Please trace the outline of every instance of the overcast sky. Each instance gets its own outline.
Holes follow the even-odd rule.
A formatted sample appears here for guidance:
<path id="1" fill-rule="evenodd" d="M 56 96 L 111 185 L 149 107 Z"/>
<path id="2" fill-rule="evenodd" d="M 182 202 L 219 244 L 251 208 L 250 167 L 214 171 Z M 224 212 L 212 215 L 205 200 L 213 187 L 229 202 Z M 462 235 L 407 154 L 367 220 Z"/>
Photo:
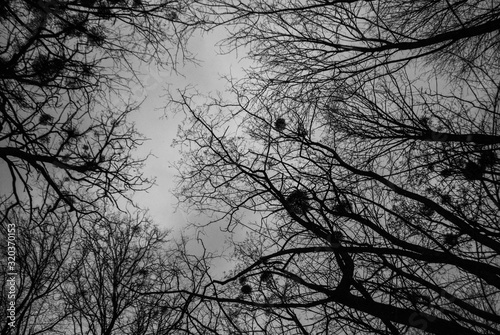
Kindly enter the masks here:
<path id="1" fill-rule="evenodd" d="M 178 233 L 187 224 L 189 213 L 184 213 L 182 207 L 176 211 L 176 201 L 171 192 L 175 185 L 174 177 L 176 172 L 171 165 L 180 158 L 178 148 L 172 148 L 172 142 L 176 136 L 178 125 L 185 115 L 167 113 L 166 118 L 163 107 L 166 102 L 165 89 L 175 90 L 184 88 L 189 85 L 194 87 L 202 94 L 214 93 L 218 91 L 223 91 L 227 83 L 222 77 L 229 74 L 239 78 L 243 76 L 242 65 L 235 54 L 227 55 L 219 55 L 216 44 L 221 38 L 220 33 L 211 33 L 210 35 L 198 36 L 193 36 L 188 46 L 190 50 L 200 62 L 198 66 L 191 64 L 179 69 L 181 76 L 169 72 L 158 73 L 152 68 L 150 75 L 149 82 L 145 85 L 147 97 L 140 110 L 132 114 L 131 121 L 135 122 L 138 130 L 150 139 L 141 148 L 140 155 L 144 155 L 150 152 L 157 157 L 151 157 L 146 163 L 145 175 L 156 177 L 156 185 L 146 193 L 139 193 L 133 198 L 142 206 L 149 208 L 151 216 L 158 225 L 163 228 L 171 228 Z M 221 245 L 220 240 L 224 237 L 217 233 L 218 229 L 211 229 L 204 241 L 208 247 L 214 248 Z M 189 216 L 190 221 L 203 221 L 192 212 Z"/>

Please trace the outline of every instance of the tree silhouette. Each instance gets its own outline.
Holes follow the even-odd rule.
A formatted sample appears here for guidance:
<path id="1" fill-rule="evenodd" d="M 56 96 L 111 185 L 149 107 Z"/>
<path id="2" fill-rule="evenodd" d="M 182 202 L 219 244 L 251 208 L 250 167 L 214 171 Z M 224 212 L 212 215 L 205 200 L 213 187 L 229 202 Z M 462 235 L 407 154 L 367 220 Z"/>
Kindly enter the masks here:
<path id="1" fill-rule="evenodd" d="M 143 212 L 128 213 L 114 212 L 101 208 L 101 215 L 79 215 L 62 206 L 48 213 L 38 210 L 26 214 L 17 205 L 2 222 L 0 233 L 2 259 L 0 274 L 3 292 L 8 292 L 7 279 L 15 276 L 16 311 L 14 328 L 3 322 L 0 334 L 52 334 L 69 331 L 78 333 L 107 334 L 118 332 L 129 334 L 156 334 L 176 326 L 182 318 L 182 308 L 186 303 L 186 298 L 179 292 L 184 284 L 180 270 L 172 270 L 184 266 L 173 261 L 181 252 L 167 240 L 167 232 L 160 231 Z M 11 224 L 17 231 L 15 242 L 15 268 L 11 269 L 7 262 L 8 258 L 7 229 Z M 5 294 L 1 296 L 2 317 L 7 320 L 7 308 L 12 300 Z M 53 208 L 52 204 L 46 204 L 45 208 Z"/>
<path id="2" fill-rule="evenodd" d="M 415 164 L 410 170 L 404 163 L 368 164 L 357 157 L 367 151 L 359 153 L 345 141 L 335 143 L 329 132 L 327 138 L 304 138 L 291 131 L 265 143 L 239 134 L 229 138 L 230 122 L 244 111 L 249 117 L 245 122 L 255 121 L 264 133 L 266 129 L 262 115 L 254 114 L 241 105 L 239 110 L 223 119 L 224 108 L 207 114 L 190 110 L 195 121 L 183 141 L 197 147 L 185 162 L 187 166 L 181 171 L 185 187 L 179 190 L 179 198 L 205 211 L 210 210 L 221 219 L 227 219 L 229 231 L 243 224 L 253 231 L 260 232 L 261 252 L 246 259 L 247 271 L 259 275 L 264 271 L 271 271 L 288 283 L 285 292 L 292 296 L 284 303 L 267 304 L 263 302 L 244 302 L 255 307 L 292 309 L 297 314 L 314 313 L 319 320 L 307 326 L 316 329 L 320 325 L 329 329 L 362 329 L 366 332 L 403 332 L 412 326 L 433 333 L 447 333 L 451 328 L 461 333 L 494 333 L 498 328 L 499 320 L 495 310 L 500 272 L 495 262 L 499 250 L 497 173 L 492 170 L 477 178 L 468 178 L 467 173 L 444 177 L 438 172 L 430 172 L 425 164 Z M 255 223 L 238 219 L 245 210 L 260 214 L 263 218 Z M 281 261 L 280 265 L 269 269 L 258 259 L 262 256 Z M 392 154 L 378 154 L 377 160 L 394 159 Z M 269 121 L 266 133 L 273 134 L 273 124 Z M 298 192 L 290 189 L 300 189 L 300 200 L 295 199 Z M 449 154 L 461 155 L 447 148 Z M 230 280 L 218 283 L 226 285 Z"/>
<path id="3" fill-rule="evenodd" d="M 273 78 L 271 86 L 287 83 L 310 86 L 331 85 L 331 78 L 340 81 L 353 76 L 351 85 L 367 76 L 377 76 L 382 73 L 395 71 L 416 59 L 434 63 L 437 69 L 456 75 L 464 75 L 471 70 L 463 62 L 469 62 L 481 66 L 488 64 L 498 72 L 497 54 L 498 44 L 497 26 L 500 21 L 498 4 L 487 5 L 484 1 L 369 1 L 347 0 L 319 1 L 254 1 L 249 3 L 221 0 L 199 2 L 208 6 L 201 6 L 200 14 L 213 25 L 230 26 L 234 28 L 224 43 L 229 49 L 247 46 L 251 57 L 262 60 L 268 76 Z"/>
<path id="4" fill-rule="evenodd" d="M 250 57 L 259 62 L 243 81 L 232 83 L 232 99 L 212 99 L 203 106 L 196 105 L 197 98 L 184 91 L 174 103 L 188 115 L 188 125 L 179 135 L 179 142 L 185 150 L 179 169 L 179 200 L 224 222 L 229 232 L 244 228 L 252 233 L 244 242 L 233 243 L 238 262 L 235 272 L 212 280 L 204 293 L 196 295 L 213 313 L 213 327 L 230 332 L 387 334 L 426 333 L 494 334 L 500 330 L 500 317 L 498 313 L 500 231 L 498 225 L 500 204 L 498 159 L 500 150 L 497 118 L 499 105 L 497 35 L 498 6 L 479 1 L 390 2 L 378 1 L 237 2 L 217 1 L 208 11 L 223 23 L 232 25 L 228 46 L 250 46 Z M 241 276 L 252 292 L 239 296 Z M 263 274 L 272 274 L 272 280 L 261 282 Z"/>
<path id="5" fill-rule="evenodd" d="M 8 292 L 11 288 L 8 284 L 7 279 L 14 278 L 13 297 L 3 293 L 1 303 L 2 309 L 2 319 L 9 321 L 2 323 L 0 334 L 30 334 L 50 332 L 66 320 L 71 313 L 64 302 L 60 293 L 61 284 L 68 279 L 74 268 L 82 265 L 80 261 L 72 255 L 72 250 L 78 241 L 78 218 L 63 207 L 46 211 L 35 209 L 30 213 L 22 212 L 21 207 L 17 206 L 2 218 L 0 228 L 2 261 L 0 271 L 3 292 Z M 7 319 L 7 307 L 11 301 L 15 301 L 15 320 Z M 15 322 L 14 328 L 9 325 L 10 321 Z M 46 203 L 47 207 L 51 207 L 51 203 Z"/>
<path id="6" fill-rule="evenodd" d="M 140 171 L 144 159 L 133 157 L 131 153 L 144 139 L 127 120 L 127 115 L 138 108 L 143 97 L 138 93 L 148 85 L 147 78 L 140 73 L 141 64 L 152 64 L 161 69 L 175 68 L 179 52 L 189 58 L 183 46 L 190 29 L 187 24 L 190 15 L 179 1 L 129 0 L 117 1 L 10 0 L 2 2 L 0 60 L 0 156 L 5 183 L 9 188 L 1 191 L 3 195 L 24 204 L 32 205 L 36 199 L 35 185 L 44 179 L 56 196 L 72 210 L 89 213 L 97 209 L 103 201 L 116 203 L 121 196 L 128 199 L 132 191 L 148 188 L 151 182 Z"/>
<path id="7" fill-rule="evenodd" d="M 130 208 L 136 208 L 131 198 L 134 191 L 148 189 L 153 182 L 143 175 L 142 167 L 146 157 L 136 157 L 133 153 L 145 139 L 126 118 L 138 109 L 151 85 L 162 84 L 164 71 L 175 71 L 178 60 L 190 60 L 185 44 L 194 24 L 187 1 L 125 0 L 7 0 L 0 3 L 0 168 L 1 174 L 0 209 L 2 259 L 1 279 L 10 278 L 9 264 L 3 261 L 11 246 L 7 227 L 15 227 L 16 265 L 16 328 L 2 324 L 1 333 L 31 334 L 65 332 L 145 334 L 175 325 L 177 314 L 173 311 L 181 305 L 174 294 L 139 296 L 146 290 L 169 290 L 180 282 L 174 273 L 168 272 L 168 257 L 159 257 L 174 251 L 162 249 L 165 236 L 150 224 L 149 219 L 128 216 Z M 7 296 L 2 295 L 2 318 L 6 317 Z M 144 66 L 150 66 L 149 73 L 143 74 Z M 7 283 L 2 281 L 2 289 L 7 288 Z"/>
<path id="8" fill-rule="evenodd" d="M 106 219 L 86 228 L 76 252 L 78 258 L 82 259 L 82 265 L 74 270 L 61 289 L 63 299 L 72 311 L 70 323 L 79 332 L 88 332 L 92 334 L 111 334 L 115 332 L 145 334 L 162 322 L 167 323 L 174 317 L 172 303 L 175 297 L 156 296 L 145 299 L 140 296 L 142 292 L 158 289 L 168 290 L 172 287 L 165 286 L 159 279 L 161 272 L 168 268 L 168 262 L 161 259 L 161 255 L 166 249 L 166 233 L 153 226 L 141 212 L 133 216 L 107 214 Z"/>

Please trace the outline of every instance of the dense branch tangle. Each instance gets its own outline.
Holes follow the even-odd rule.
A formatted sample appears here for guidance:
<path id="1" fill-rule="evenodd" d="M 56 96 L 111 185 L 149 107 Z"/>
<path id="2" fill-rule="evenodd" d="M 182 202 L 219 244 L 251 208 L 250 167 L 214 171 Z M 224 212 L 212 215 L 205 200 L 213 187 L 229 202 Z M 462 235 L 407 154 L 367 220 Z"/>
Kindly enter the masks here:
<path id="1" fill-rule="evenodd" d="M 401 333 L 411 328 L 419 328 L 432 333 L 445 334 L 452 328 L 455 332 L 476 334 L 497 332 L 500 319 L 497 312 L 500 276 L 498 211 L 498 174 L 496 160 L 473 179 L 464 165 L 458 165 L 453 176 L 443 176 L 437 168 L 434 172 L 427 169 L 430 163 L 445 164 L 443 149 L 432 148 L 436 142 L 451 143 L 445 154 L 480 159 L 482 152 L 497 152 L 496 134 L 487 135 L 490 130 L 475 128 L 489 125 L 478 118 L 460 120 L 458 112 L 450 114 L 450 138 L 426 139 L 424 135 L 430 125 L 421 122 L 417 95 L 406 95 L 409 113 L 415 112 L 413 123 L 402 120 L 389 109 L 382 111 L 387 120 L 370 117 L 370 113 L 389 105 L 382 98 L 391 99 L 386 91 L 376 98 L 361 91 L 345 100 L 346 105 L 360 110 L 351 115 L 347 106 L 344 116 L 324 107 L 319 99 L 301 105 L 292 98 L 269 104 L 264 94 L 248 101 L 246 91 L 235 91 L 237 104 L 210 104 L 205 110 L 193 109 L 186 97 L 178 102 L 192 118 L 193 127 L 182 133 L 180 141 L 193 149 L 186 158 L 181 177 L 185 186 L 179 193 L 180 199 L 229 220 L 229 229 L 245 224 L 256 235 L 242 244 L 263 243 L 242 256 L 248 266 L 242 273 L 217 285 L 228 286 L 242 276 L 251 278 L 250 284 L 258 290 L 244 303 L 280 313 L 289 309 L 304 317 L 288 322 L 292 327 L 312 329 L 361 329 L 366 332 Z M 238 213 L 244 210 L 260 213 L 263 219 L 259 222 L 238 219 Z M 360 127 L 355 134 L 333 124 L 330 117 L 344 117 L 341 124 Z M 275 279 L 269 289 L 259 278 L 264 271 L 270 271 Z M 492 143 L 469 143 L 483 131 Z M 370 122 L 380 122 L 379 132 L 363 133 L 364 126 L 371 127 Z M 268 261 L 280 261 L 271 267 L 258 259 L 270 254 Z M 272 296 L 282 299 L 279 303 L 269 302 Z M 404 131 L 392 133 L 398 123 Z M 218 292 L 214 299 L 226 297 Z M 412 129 L 422 136 L 412 136 Z M 460 136 L 461 131 L 472 136 Z"/>
<path id="2" fill-rule="evenodd" d="M 100 208 L 99 215 L 86 214 L 82 215 L 77 211 L 70 212 L 67 207 L 53 205 L 54 198 L 44 194 L 41 202 L 27 214 L 24 209 L 30 206 L 15 206 L 0 220 L 0 254 L 5 255 L 8 249 L 7 234 L 14 226 L 16 230 L 16 319 L 14 328 L 6 322 L 0 326 L 0 335 L 66 332 L 70 329 L 80 333 L 95 334 L 110 334 L 117 332 L 144 334 L 166 329 L 174 325 L 180 314 L 176 312 L 184 299 L 178 294 L 157 294 L 142 296 L 143 291 L 163 291 L 178 290 L 177 284 L 182 280 L 179 269 L 176 273 L 171 269 L 183 266 L 170 262 L 178 253 L 167 244 L 167 233 L 159 230 L 143 212 L 115 213 L 111 208 Z M 3 290 L 8 289 L 6 280 L 12 278 L 12 266 L 3 260 L 0 264 L 0 276 Z M 7 301 L 6 296 L 0 299 L 2 310 L 0 315 L 8 320 Z"/>
<path id="3" fill-rule="evenodd" d="M 32 203 L 37 194 L 32 189 L 40 178 L 52 188 L 52 194 L 72 210 L 90 213 L 100 206 L 99 202 L 115 202 L 122 197 L 129 199 L 132 191 L 147 189 L 151 183 L 140 172 L 144 158 L 132 158 L 132 152 L 145 140 L 127 120 L 127 115 L 137 109 L 144 95 L 141 80 L 145 78 L 137 70 L 145 64 L 154 64 L 160 68 L 175 68 L 179 50 L 186 56 L 183 50 L 188 26 L 181 23 L 181 13 L 187 10 L 179 1 L 105 0 L 75 1 L 53 0 L 10 0 L 2 2 L 0 23 L 2 27 L 0 53 L 0 161 L 9 189 L 2 190 L 2 197 L 13 198 L 21 205 L 26 195 Z"/>
<path id="4" fill-rule="evenodd" d="M 187 149 L 180 170 L 181 184 L 179 199 L 226 222 L 229 232 L 243 227 L 252 233 L 246 241 L 233 244 L 241 260 L 233 274 L 209 285 L 203 297 L 213 311 L 225 315 L 224 331 L 274 333 L 363 333 L 396 334 L 409 332 L 493 334 L 499 331 L 500 233 L 499 220 L 500 200 L 498 115 L 500 111 L 498 37 L 500 2 L 478 1 L 205 1 L 205 18 L 215 25 L 231 25 L 230 36 L 221 44 L 231 50 L 245 47 L 256 65 L 241 82 L 232 83 L 233 103 L 215 99 L 198 108 L 185 93 L 178 102 L 191 120 L 178 141 Z"/>
<path id="5" fill-rule="evenodd" d="M 212 20 L 214 25 L 231 25 L 235 28 L 222 45 L 229 51 L 244 46 L 252 58 L 259 61 L 262 69 L 261 75 L 255 72 L 251 74 L 276 91 L 285 90 L 291 85 L 302 92 L 334 90 L 345 84 L 356 86 L 372 78 L 395 71 L 409 63 L 430 64 L 436 70 L 455 76 L 467 76 L 471 71 L 466 63 L 470 62 L 475 66 L 488 65 L 489 71 L 498 73 L 498 27 L 500 23 L 500 6 L 497 1 L 491 2 L 478 0 L 466 1 L 363 1 L 343 0 L 324 1 L 320 0 L 300 1 L 231 1 L 220 0 L 216 1 L 199 1 L 205 4 L 206 17 Z"/>

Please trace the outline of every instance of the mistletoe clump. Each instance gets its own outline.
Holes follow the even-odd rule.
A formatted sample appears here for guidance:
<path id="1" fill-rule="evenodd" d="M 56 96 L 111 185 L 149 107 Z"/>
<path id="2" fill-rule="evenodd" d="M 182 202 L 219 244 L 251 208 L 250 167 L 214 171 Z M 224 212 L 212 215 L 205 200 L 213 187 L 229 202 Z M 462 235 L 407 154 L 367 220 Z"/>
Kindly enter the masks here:
<path id="1" fill-rule="evenodd" d="M 308 210 L 309 206 L 309 201 L 307 197 L 307 193 L 303 190 L 294 190 L 294 191 L 290 193 L 286 199 L 286 200 L 289 210 L 296 214 L 303 214 Z"/>

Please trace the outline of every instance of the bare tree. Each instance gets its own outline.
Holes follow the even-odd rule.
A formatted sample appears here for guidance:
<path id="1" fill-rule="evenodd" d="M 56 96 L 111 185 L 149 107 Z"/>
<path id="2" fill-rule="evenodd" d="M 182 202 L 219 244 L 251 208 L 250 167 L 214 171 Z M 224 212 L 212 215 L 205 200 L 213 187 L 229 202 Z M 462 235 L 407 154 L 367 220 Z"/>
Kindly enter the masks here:
<path id="1" fill-rule="evenodd" d="M 8 320 L 9 307 L 14 301 L 15 311 L 12 323 L 2 323 L 1 334 L 54 334 L 64 332 L 99 334 L 110 334 L 118 332 L 125 334 L 163 334 L 169 329 L 178 329 L 191 302 L 185 288 L 187 278 L 191 279 L 190 284 L 195 285 L 199 277 L 184 273 L 183 251 L 169 241 L 167 232 L 159 230 L 143 212 L 127 213 L 114 213 L 112 209 L 101 209 L 101 215 L 80 215 L 61 206 L 48 212 L 38 210 L 26 214 L 17 205 L 2 222 L 1 241 L 2 261 L 0 271 L 3 292 L 8 293 L 13 284 L 12 297 L 4 293 L 0 300 L 3 320 Z M 13 243 L 8 244 L 9 227 L 15 227 Z M 53 204 L 47 203 L 41 208 L 54 208 Z M 14 246 L 15 252 L 9 254 L 10 246 Z"/>
<path id="2" fill-rule="evenodd" d="M 186 98 L 183 105 L 194 120 L 190 129 L 181 134 L 181 141 L 194 150 L 188 153 L 180 174 L 185 185 L 178 191 L 180 199 L 201 210 L 215 214 L 218 219 L 228 221 L 228 231 L 242 226 L 254 231 L 257 236 L 251 239 L 263 244 L 246 257 L 244 270 L 232 278 L 211 282 L 216 287 L 204 298 L 226 303 L 238 303 L 266 310 L 270 309 L 277 315 L 288 313 L 297 317 L 285 317 L 288 328 L 307 333 L 312 330 L 381 333 L 402 333 L 413 327 L 432 333 L 447 333 L 452 329 L 460 333 L 496 333 L 500 320 L 497 311 L 499 269 L 498 264 L 498 183 L 493 172 L 485 172 L 484 177 L 472 178 L 464 171 L 452 180 L 445 180 L 437 173 L 429 173 L 425 165 L 413 167 L 412 173 L 406 173 L 404 164 L 366 165 L 370 151 L 364 150 L 366 157 L 360 160 L 355 142 L 342 137 L 336 139 L 328 125 L 313 120 L 307 127 L 307 135 L 292 114 L 287 114 L 287 128 L 276 127 L 276 120 L 264 107 L 255 110 L 247 104 L 225 104 L 218 109 L 215 104 L 203 111 L 191 109 Z M 260 277 L 265 273 L 273 275 L 275 287 L 259 291 L 246 290 L 254 299 L 244 301 L 224 294 L 225 288 L 243 275 L 252 278 L 250 288 L 261 287 Z M 260 213 L 260 220 L 246 220 L 241 217 L 247 212 Z M 391 152 L 383 156 L 379 150 L 377 159 L 393 159 Z"/>
<path id="3" fill-rule="evenodd" d="M 148 188 L 151 182 L 139 171 L 144 159 L 132 157 L 131 153 L 144 139 L 126 119 L 127 115 L 138 107 L 143 96 L 137 93 L 148 84 L 138 69 L 146 63 L 163 70 L 175 68 L 179 52 L 186 58 L 184 43 L 189 33 L 189 7 L 187 2 L 136 0 L 110 1 L 10 0 L 2 2 L 0 60 L 0 155 L 4 177 L 9 188 L 1 192 L 20 203 L 32 205 L 36 196 L 32 189 L 40 178 L 51 187 L 55 196 L 72 210 L 92 213 L 103 201 L 114 202 L 121 197 L 128 198 L 131 191 Z"/>
<path id="4" fill-rule="evenodd" d="M 498 37 L 496 33 L 500 18 L 498 4 L 485 1 L 370 1 L 342 0 L 324 1 L 320 0 L 302 1 L 242 1 L 210 0 L 201 2 L 199 15 L 204 14 L 205 20 L 213 24 L 234 27 L 224 43 L 229 49 L 247 46 L 251 57 L 263 61 L 261 65 L 265 67 L 267 78 L 273 78 L 272 86 L 282 83 L 330 85 L 332 79 L 341 80 L 351 77 L 358 81 L 366 76 L 375 77 L 388 70 L 394 71 L 415 59 L 420 59 L 425 62 L 434 62 L 437 67 L 454 75 L 468 73 L 467 62 L 482 66 L 488 64 L 498 72 Z"/>
<path id="5" fill-rule="evenodd" d="M 9 252 L 8 227 L 15 226 L 16 262 L 16 319 L 14 328 L 10 325 L 2 326 L 2 333 L 28 334 L 70 332 L 145 334 L 162 333 L 169 327 L 177 329 L 191 301 L 177 293 L 145 294 L 150 291 L 179 291 L 181 273 L 169 262 L 176 257 L 174 250 L 165 250 L 165 236 L 144 217 L 127 217 L 134 191 L 147 189 L 153 183 L 140 171 L 145 159 L 132 154 L 145 139 L 127 120 L 128 115 L 139 108 L 153 73 L 175 71 L 177 62 L 192 59 L 184 45 L 197 21 L 192 15 L 191 1 L 121 0 L 10 0 L 0 3 L 0 162 L 2 177 L 0 208 L 2 255 Z M 2 316 L 13 301 L 2 295 Z M 7 279 L 10 263 L 2 264 L 2 279 Z M 140 73 L 145 66 L 151 66 L 149 74 Z M 166 76 L 153 77 L 158 85 Z M 119 208 L 121 217 L 114 211 Z"/>
<path id="6" fill-rule="evenodd" d="M 213 313 L 213 327 L 237 333 L 376 333 L 495 334 L 500 326 L 498 310 L 500 233 L 498 225 L 500 204 L 498 157 L 499 144 L 498 123 L 498 54 L 491 50 L 498 47 L 496 28 L 498 5 L 484 2 L 423 1 L 395 3 L 379 1 L 232 2 L 214 1 L 208 11 L 224 24 L 232 25 L 228 46 L 251 46 L 250 57 L 258 63 L 241 82 L 232 82 L 232 100 L 213 98 L 200 107 L 186 91 L 173 101 L 188 115 L 188 126 L 180 132 L 178 142 L 186 152 L 179 166 L 179 200 L 225 224 L 229 233 L 242 228 L 252 233 L 244 243 L 233 243 L 239 262 L 233 274 L 213 278 L 200 298 Z"/>
<path id="7" fill-rule="evenodd" d="M 49 197 L 44 197 L 40 205 L 49 210 L 42 210 L 38 207 L 29 212 L 24 212 L 20 206 L 15 206 L 2 218 L 0 235 L 2 258 L 0 273 L 2 280 L 2 297 L 1 302 L 2 310 L 1 317 L 8 322 L 2 323 L 1 334 L 37 334 L 51 332 L 65 322 L 71 313 L 61 294 L 61 286 L 70 276 L 73 270 L 83 264 L 74 254 L 72 249 L 77 245 L 79 237 L 78 231 L 79 219 L 74 213 L 70 213 L 64 206 L 57 208 L 53 206 Z M 12 318 L 6 318 L 11 315 L 10 310 L 12 310 Z"/>
<path id="8" fill-rule="evenodd" d="M 111 334 L 118 331 L 127 334 L 144 334 L 161 317 L 160 312 L 167 314 L 171 312 L 171 298 L 158 296 L 148 300 L 142 299 L 140 293 L 158 288 L 158 280 L 168 261 L 160 259 L 166 248 L 166 233 L 158 230 L 142 212 L 132 216 L 127 216 L 109 213 L 104 219 L 85 226 L 83 235 L 75 252 L 82 261 L 82 265 L 73 271 L 70 277 L 62 286 L 62 295 L 71 312 L 71 326 L 75 332 L 88 332 L 92 334 Z M 166 291 L 170 287 L 161 287 Z M 171 276 L 169 280 L 176 280 Z"/>

